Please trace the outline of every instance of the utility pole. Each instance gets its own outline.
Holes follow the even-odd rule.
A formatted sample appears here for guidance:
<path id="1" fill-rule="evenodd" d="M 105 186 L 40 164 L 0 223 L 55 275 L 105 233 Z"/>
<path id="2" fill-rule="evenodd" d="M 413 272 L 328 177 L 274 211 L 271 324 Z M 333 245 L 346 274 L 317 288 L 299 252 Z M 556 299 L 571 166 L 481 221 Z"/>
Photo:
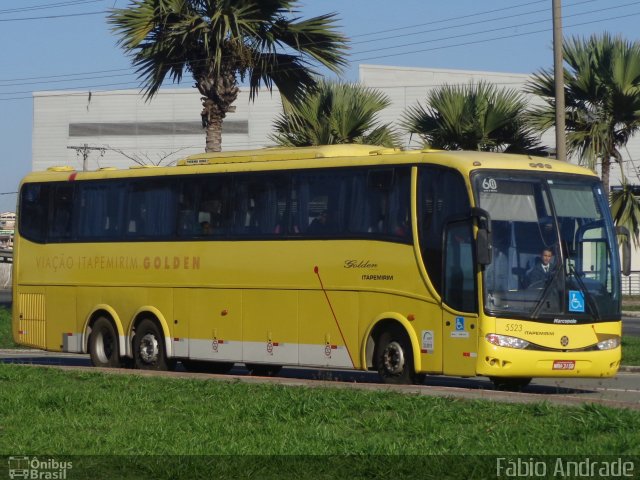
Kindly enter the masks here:
<path id="1" fill-rule="evenodd" d="M 82 146 L 67 146 L 67 149 L 71 149 L 75 150 L 77 155 L 82 154 L 83 158 L 83 166 L 82 170 L 86 171 L 88 170 L 87 166 L 88 158 L 90 151 L 100 151 L 100 156 L 103 156 L 105 152 L 105 148 L 99 147 L 90 147 L 86 143 Z"/>
<path id="2" fill-rule="evenodd" d="M 566 150 L 565 111 L 565 105 L 563 67 L 563 40 L 562 29 L 561 0 L 552 0 L 553 14 L 553 40 L 554 62 L 555 97 L 556 139 L 556 159 L 563 161 L 567 161 Z"/>

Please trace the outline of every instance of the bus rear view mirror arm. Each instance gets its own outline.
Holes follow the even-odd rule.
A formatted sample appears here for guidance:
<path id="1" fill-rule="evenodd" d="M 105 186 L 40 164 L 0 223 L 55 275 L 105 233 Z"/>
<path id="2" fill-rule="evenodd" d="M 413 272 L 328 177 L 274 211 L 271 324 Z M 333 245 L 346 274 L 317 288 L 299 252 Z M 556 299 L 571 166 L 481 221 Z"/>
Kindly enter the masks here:
<path id="1" fill-rule="evenodd" d="M 476 244 L 476 258 L 479 264 L 485 266 L 491 264 L 492 260 L 492 238 L 491 219 L 489 213 L 484 209 L 477 207 L 473 207 L 471 210 L 471 216 L 476 219 L 478 228 Z"/>

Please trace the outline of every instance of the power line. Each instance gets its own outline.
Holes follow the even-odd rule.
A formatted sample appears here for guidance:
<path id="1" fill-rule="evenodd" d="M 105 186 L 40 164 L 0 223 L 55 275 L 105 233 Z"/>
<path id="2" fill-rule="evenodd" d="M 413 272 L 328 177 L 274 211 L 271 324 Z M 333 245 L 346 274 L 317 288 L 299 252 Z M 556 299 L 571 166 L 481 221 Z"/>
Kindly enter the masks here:
<path id="1" fill-rule="evenodd" d="M 383 58 L 394 57 L 416 53 L 419 53 L 475 44 L 487 43 L 487 42 L 512 38 L 552 31 L 550 27 L 544 29 L 483 39 L 457 43 L 448 45 L 438 46 L 428 48 L 385 55 L 378 55 L 374 57 L 363 58 L 354 60 L 356 62 L 360 62 L 372 60 L 377 60 Z M 630 14 L 612 17 L 565 26 L 565 29 L 612 20 L 631 17 L 640 15 L 640 12 Z M 111 83 L 94 85 L 87 87 L 70 87 L 65 90 L 71 90 L 82 89 L 87 90 L 100 87 L 131 86 L 131 82 L 126 83 Z M 19 92 L 7 92 L 0 95 L 19 95 L 23 93 L 29 93 L 32 91 L 21 91 Z M 11 97 L 7 98 L 0 98 L 0 101 L 15 100 L 23 99 L 32 97 Z M 488 30 L 482 33 L 502 30 L 502 27 L 497 29 Z M 86 95 L 86 92 L 80 92 L 75 95 Z M 633 2 L 634 4 L 640 2 Z"/>
<path id="2" fill-rule="evenodd" d="M 368 60 L 384 58 L 391 56 L 398 56 L 459 46 L 463 46 L 516 37 L 535 34 L 550 31 L 550 29 L 544 29 L 535 31 L 514 34 L 486 39 L 472 41 L 405 52 L 399 52 L 392 55 L 377 56 L 368 58 L 355 60 L 359 62 Z M 493 32 L 532 24 L 530 22 L 526 24 L 513 25 L 508 27 L 503 27 L 452 37 L 447 37 L 429 41 L 434 41 Z M 87 89 L 92 89 L 102 87 L 110 87 L 119 86 L 132 87 L 132 82 L 125 83 L 113 83 L 93 85 L 89 87 L 83 86 L 70 87 L 66 90 Z M 570 16 L 584 15 L 637 4 L 640 2 L 633 2 L 622 5 L 575 14 Z M 416 44 L 426 43 L 424 41 L 391 47 L 381 48 L 384 49 L 400 48 Z M 0 95 L 19 95 L 23 93 L 32 93 L 32 91 L 21 91 L 19 92 L 5 92 Z M 103 76 L 99 78 L 118 77 L 133 75 L 134 73 L 118 74 Z M 565 27 L 569 28 L 594 23 L 597 21 L 589 21 Z M 604 19 L 598 19 L 597 22 L 612 20 L 623 18 L 623 16 L 617 16 Z M 7 100 L 17 100 L 31 97 L 11 97 L 2 99 L 0 101 Z M 77 81 L 85 78 L 76 78 L 78 79 L 58 80 L 55 81 L 59 83 L 63 81 Z M 113 72 L 122 71 L 123 69 L 104 70 L 103 72 Z M 638 15 L 638 13 L 627 15 L 625 17 Z M 71 76 L 73 74 L 66 74 L 59 77 Z M 589 3 L 595 0 L 589 0 L 581 3 Z M 40 77 L 27 77 L 32 79 L 36 79 Z M 374 51 L 379 51 L 382 49 L 378 49 Z M 359 52 L 366 53 L 370 51 Z M 10 84 L 3 86 L 12 86 Z"/>
<path id="3" fill-rule="evenodd" d="M 422 31 L 409 33 L 403 32 L 402 37 L 406 37 L 445 30 L 449 30 L 474 25 L 487 23 L 486 19 L 449 26 L 441 27 Z M 492 18 L 491 21 L 494 22 L 501 20 L 506 20 L 514 18 L 520 18 L 524 16 L 531 15 L 538 13 L 548 13 L 548 8 L 543 9 L 539 9 L 521 13 Z M 372 40 L 357 42 L 351 42 L 352 45 L 399 38 L 396 34 L 393 36 L 383 37 Z M 568 5 L 569 6 L 582 5 L 599 1 L 597 0 L 588 0 Z M 506 10 L 510 10 L 511 8 L 496 9 L 488 12 L 494 12 Z M 466 15 L 460 18 L 472 17 L 476 18 L 480 15 L 476 14 L 477 15 Z M 428 26 L 433 25 L 433 23 L 425 23 L 418 26 Z M 398 28 L 385 31 L 387 32 L 400 30 L 402 28 Z M 605 9 L 596 10 L 596 12 L 606 10 L 609 8 Z M 592 12 L 587 12 L 582 14 L 594 13 Z M 534 4 L 539 2 L 530 2 Z M 548 0 L 544 0 L 545 4 Z M 568 17 L 566 14 L 564 18 Z M 437 21 L 436 24 L 441 22 Z"/>
<path id="4" fill-rule="evenodd" d="M 490 10 L 479 12 L 472 14 L 455 17 L 451 17 L 447 19 L 433 21 L 433 22 L 406 27 L 398 27 L 391 29 L 353 36 L 354 39 L 360 36 L 372 35 L 394 31 L 400 31 L 418 26 L 432 25 L 459 19 L 467 18 L 471 16 L 476 16 L 530 5 L 538 3 L 543 3 L 548 0 L 538 0 L 536 1 L 499 9 Z M 89 75 L 105 73 L 120 72 L 131 69 L 115 69 L 87 72 L 80 72 L 65 74 L 41 76 L 7 79 L 0 79 L 0 83 L 13 82 L 42 79 L 48 80 L 52 78 L 70 77 L 80 75 Z M 600 0 L 588 0 L 581 2 L 577 2 L 567 6 L 581 5 Z M 373 42 L 378 41 L 381 39 L 374 39 L 366 42 Z M 447 28 L 457 28 L 455 25 Z M 516 17 L 519 15 L 514 15 L 511 17 Z M 541 13 L 546 10 L 540 10 Z M 207 59 L 201 59 L 204 61 Z M 135 72 L 131 72 L 133 75 Z"/>
<path id="5" fill-rule="evenodd" d="M 431 42 L 433 42 L 477 35 L 516 28 L 531 25 L 543 23 L 549 23 L 548 19 L 541 20 L 502 27 L 495 28 L 474 32 L 463 34 L 459 34 L 416 42 L 407 43 L 399 45 L 379 48 L 357 52 L 355 54 L 360 54 L 406 47 Z M 635 1 L 629 3 L 611 7 L 572 14 L 570 15 L 565 15 L 564 18 L 568 18 L 587 15 L 594 13 L 599 13 L 616 9 L 640 4 L 640 1 Z M 469 25 L 486 22 L 472 22 L 466 25 Z M 514 18 L 512 16 L 502 18 Z"/>
<path id="6" fill-rule="evenodd" d="M 544 29 L 508 35 L 453 44 L 410 51 L 365 58 L 359 59 L 355 59 L 354 62 L 361 62 L 371 60 L 377 60 L 383 58 L 393 57 L 438 50 L 462 46 L 466 46 L 474 44 L 486 43 L 492 41 L 507 39 L 547 32 L 552 31 L 551 27 Z M 565 26 L 564 29 L 567 29 L 585 25 L 624 18 L 634 17 L 640 15 L 640 12 L 606 18 Z"/>
<path id="7" fill-rule="evenodd" d="M 67 149 L 75 150 L 77 155 L 82 155 L 83 159 L 82 165 L 83 165 L 82 171 L 87 171 L 88 159 L 90 151 L 99 151 L 102 157 L 105 152 L 105 148 L 95 147 L 89 146 L 85 143 L 84 145 L 80 146 L 67 146 Z"/>
<path id="8" fill-rule="evenodd" d="M 95 12 L 77 13 L 71 14 L 49 15 L 45 16 L 33 17 L 13 18 L 5 19 L 0 19 L 0 22 L 13 22 L 22 21 L 37 20 L 50 19 L 67 18 L 83 16 L 87 16 L 103 14 L 108 13 L 108 11 L 99 11 Z"/>
<path id="9" fill-rule="evenodd" d="M 0 10 L 0 14 L 20 13 L 22 12 L 38 10 L 58 8 L 69 6 L 75 6 L 92 3 L 100 3 L 106 0 L 70 0 L 70 1 L 36 5 L 27 7 L 21 7 L 17 8 L 7 9 Z"/>
<path id="10" fill-rule="evenodd" d="M 434 22 L 429 22 L 400 27 L 357 35 L 352 36 L 355 38 L 374 35 L 393 32 L 400 30 L 404 30 L 431 25 L 439 23 L 445 23 L 450 21 L 473 17 L 477 17 L 479 15 L 483 15 L 522 7 L 542 3 L 547 3 L 547 0 L 538 0 L 518 5 L 512 5 L 507 7 L 468 14 L 460 16 L 453 17 L 437 20 Z M 582 3 L 588 3 L 592 1 L 598 1 L 596 0 L 590 0 Z"/>

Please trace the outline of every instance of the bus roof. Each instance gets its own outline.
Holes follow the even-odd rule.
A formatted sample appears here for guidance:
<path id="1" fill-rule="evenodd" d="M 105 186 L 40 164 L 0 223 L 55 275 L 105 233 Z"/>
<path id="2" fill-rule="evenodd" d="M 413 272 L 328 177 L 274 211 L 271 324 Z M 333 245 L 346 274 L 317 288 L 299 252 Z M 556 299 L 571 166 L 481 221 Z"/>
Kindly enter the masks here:
<path id="1" fill-rule="evenodd" d="M 450 166 L 467 175 L 476 170 L 487 169 L 554 172 L 596 176 L 593 171 L 570 163 L 534 156 L 472 151 L 416 150 L 403 150 L 370 145 L 356 145 L 352 144 L 311 147 L 269 148 L 249 150 L 195 154 L 179 161 L 176 166 L 147 168 L 134 165 L 128 169 L 103 168 L 99 170 L 82 172 L 69 167 L 53 167 L 44 172 L 34 172 L 26 176 L 24 181 L 52 181 L 64 179 L 73 180 L 156 176 L 203 173 L 252 171 L 351 166 L 415 164 L 427 163 Z"/>

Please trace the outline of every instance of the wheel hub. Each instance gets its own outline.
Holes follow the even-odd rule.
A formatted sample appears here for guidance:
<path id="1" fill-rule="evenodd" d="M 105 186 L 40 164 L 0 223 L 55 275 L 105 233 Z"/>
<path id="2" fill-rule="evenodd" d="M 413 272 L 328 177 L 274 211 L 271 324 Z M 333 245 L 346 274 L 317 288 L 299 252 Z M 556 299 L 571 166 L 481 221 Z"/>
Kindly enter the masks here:
<path id="1" fill-rule="evenodd" d="M 400 344 L 394 341 L 387 345 L 383 353 L 383 361 L 385 370 L 391 374 L 399 374 L 403 371 L 405 364 L 404 352 Z"/>
<path id="2" fill-rule="evenodd" d="M 140 356 L 142 360 L 146 363 L 153 363 L 158 360 L 159 352 L 158 342 L 154 335 L 148 333 L 142 337 L 140 344 Z"/>

